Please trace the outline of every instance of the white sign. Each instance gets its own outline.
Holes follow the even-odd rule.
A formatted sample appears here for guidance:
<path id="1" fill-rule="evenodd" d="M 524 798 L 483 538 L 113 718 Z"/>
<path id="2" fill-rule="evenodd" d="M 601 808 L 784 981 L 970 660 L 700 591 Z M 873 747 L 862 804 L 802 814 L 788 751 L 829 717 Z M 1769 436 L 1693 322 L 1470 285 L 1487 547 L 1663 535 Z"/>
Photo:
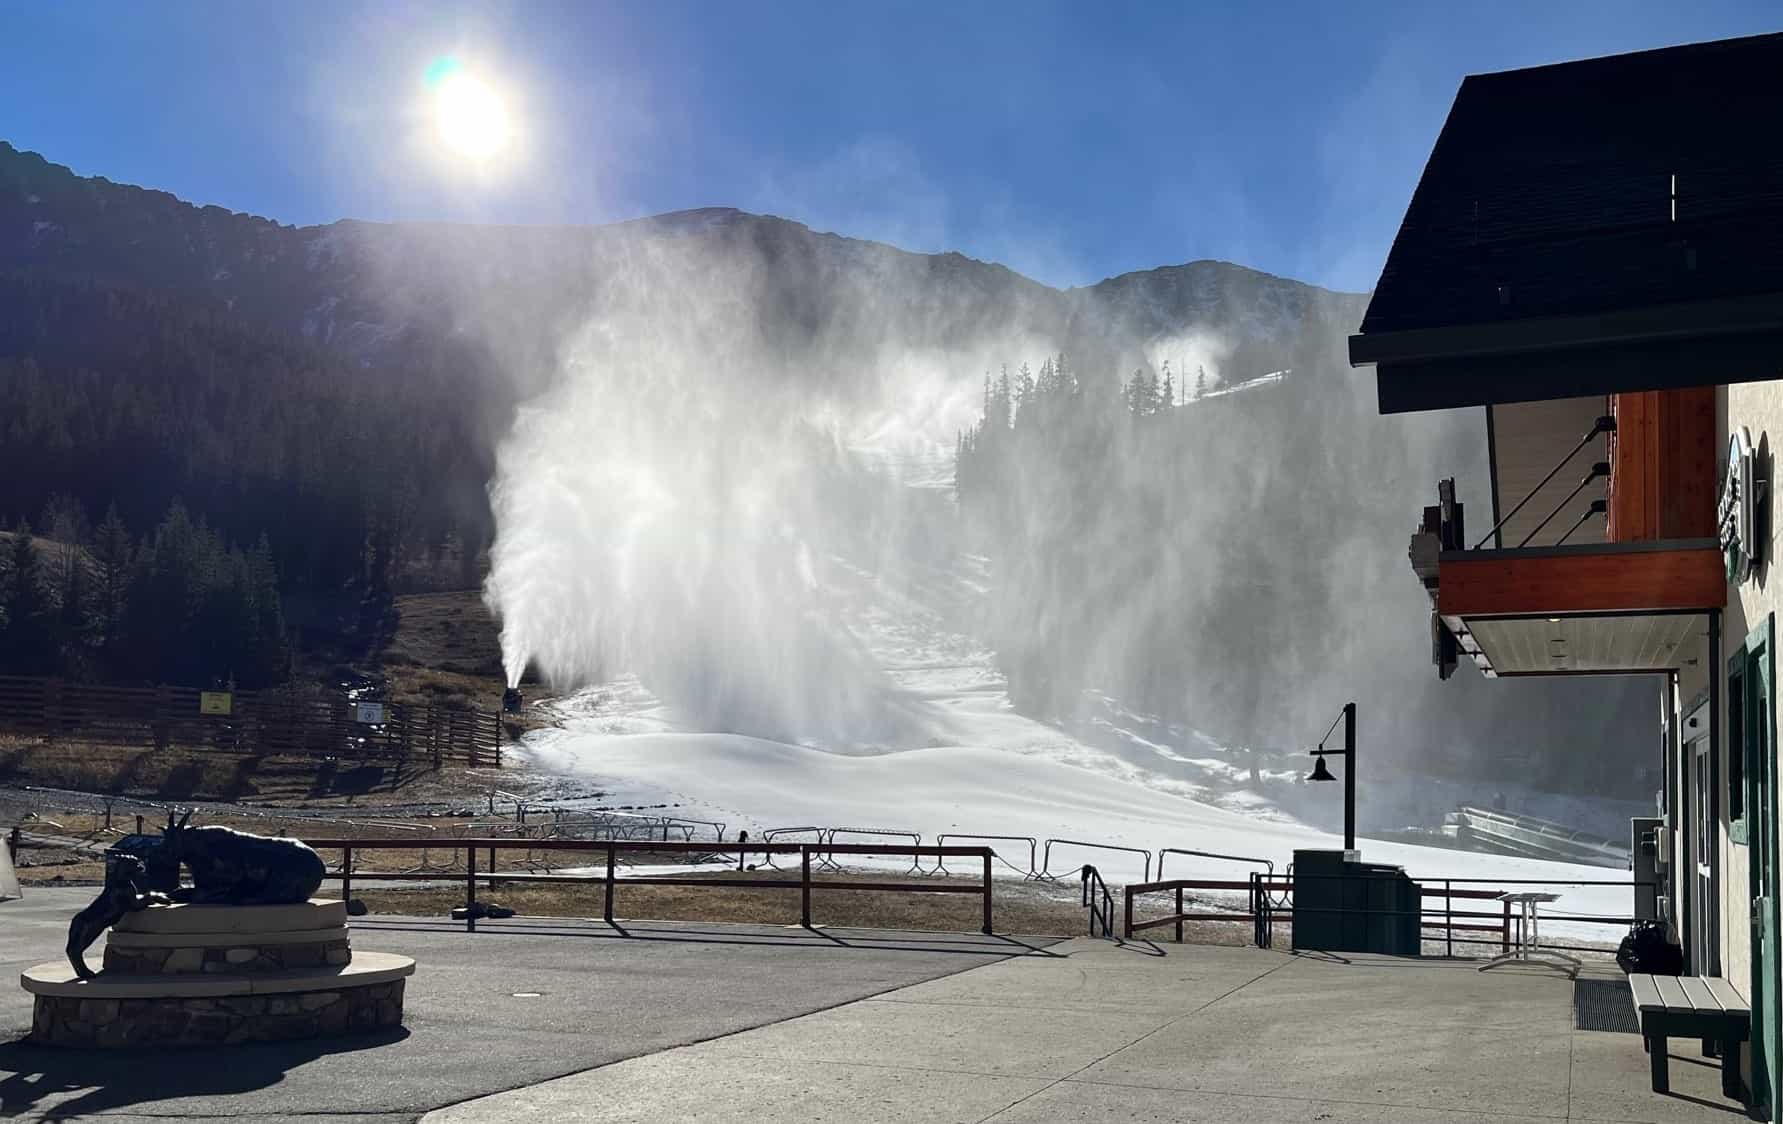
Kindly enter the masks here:
<path id="1" fill-rule="evenodd" d="M 375 725 L 385 723 L 385 704 L 378 702 L 357 702 L 356 707 L 356 721 L 361 724 Z"/>

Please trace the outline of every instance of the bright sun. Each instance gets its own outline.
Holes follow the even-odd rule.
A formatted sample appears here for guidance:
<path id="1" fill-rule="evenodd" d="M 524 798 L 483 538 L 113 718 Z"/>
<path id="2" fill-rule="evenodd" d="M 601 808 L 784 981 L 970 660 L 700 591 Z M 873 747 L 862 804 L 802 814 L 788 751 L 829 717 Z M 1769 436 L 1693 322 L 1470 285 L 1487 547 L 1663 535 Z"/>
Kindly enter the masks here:
<path id="1" fill-rule="evenodd" d="M 479 160 L 489 159 L 502 150 L 510 139 L 511 127 L 506 109 L 497 93 L 483 82 L 455 69 L 439 81 L 434 91 L 436 120 L 440 136 L 450 148 L 464 156 Z"/>

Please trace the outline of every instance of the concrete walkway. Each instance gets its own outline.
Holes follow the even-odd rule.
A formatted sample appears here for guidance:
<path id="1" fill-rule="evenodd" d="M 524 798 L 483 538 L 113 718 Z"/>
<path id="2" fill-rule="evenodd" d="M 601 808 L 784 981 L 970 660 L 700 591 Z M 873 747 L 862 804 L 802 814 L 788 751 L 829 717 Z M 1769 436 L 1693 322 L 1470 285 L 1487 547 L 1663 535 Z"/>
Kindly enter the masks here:
<path id="1" fill-rule="evenodd" d="M 1469 963 L 1304 955 L 1202 946 L 1127 947 L 1080 939 L 1048 950 L 1064 956 L 1006 960 L 832 1009 L 457 1105 L 426 1116 L 427 1124 L 516 1121 L 962 1122 L 1371 1121 L 1573 1121 L 1729 1122 L 1740 1107 L 1719 1097 L 1718 1070 L 1687 1042 L 1674 1042 L 1671 1097 L 1652 1094 L 1639 1036 L 1573 1029 L 1572 982 L 1548 969 L 1518 966 L 1481 974 Z"/>
<path id="2" fill-rule="evenodd" d="M 484 923 L 474 935 L 453 922 L 384 916 L 353 920 L 354 948 L 410 954 L 420 964 L 408 987 L 405 1026 L 399 1031 L 328 1040 L 236 1046 L 223 1050 L 68 1050 L 23 1042 L 31 1021 L 31 998 L 13 982 L 26 966 L 61 957 L 68 918 L 94 896 L 92 889 L 28 889 L 24 899 L 0 903 L 0 1070 L 0 1120 L 102 1120 L 109 1124 L 179 1121 L 307 1121 L 313 1124 L 410 1124 L 429 1110 L 820 1010 L 1014 955 L 1033 955 L 1040 944 L 977 935 L 628 922 L 620 929 L 596 922 L 531 917 Z"/>

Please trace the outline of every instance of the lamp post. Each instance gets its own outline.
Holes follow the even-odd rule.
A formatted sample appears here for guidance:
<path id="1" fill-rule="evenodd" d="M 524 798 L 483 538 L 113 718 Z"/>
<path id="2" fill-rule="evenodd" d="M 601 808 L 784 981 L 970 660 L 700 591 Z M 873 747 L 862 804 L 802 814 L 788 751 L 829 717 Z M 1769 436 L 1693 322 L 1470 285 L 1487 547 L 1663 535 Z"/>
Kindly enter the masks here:
<path id="1" fill-rule="evenodd" d="M 1355 850 L 1355 757 L 1356 703 L 1352 701 L 1345 704 L 1339 719 L 1327 731 L 1325 737 L 1329 737 L 1340 720 L 1344 727 L 1344 749 L 1326 749 L 1323 737 L 1312 754 L 1315 758 L 1315 766 L 1308 781 L 1335 781 L 1325 762 L 1326 756 L 1343 756 L 1347 758 L 1344 778 L 1344 850 Z"/>

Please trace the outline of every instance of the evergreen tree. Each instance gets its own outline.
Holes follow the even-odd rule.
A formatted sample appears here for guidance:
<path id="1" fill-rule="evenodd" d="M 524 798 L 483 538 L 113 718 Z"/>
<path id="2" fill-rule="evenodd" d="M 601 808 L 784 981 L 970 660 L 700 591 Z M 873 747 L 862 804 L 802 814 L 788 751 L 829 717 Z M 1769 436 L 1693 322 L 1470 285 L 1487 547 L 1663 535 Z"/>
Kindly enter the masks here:
<path id="1" fill-rule="evenodd" d="M 66 492 L 51 493 L 46 503 L 38 526 L 43 536 L 60 543 L 79 545 L 84 545 L 90 537 L 91 529 L 85 508 L 76 497 Z"/>
<path id="2" fill-rule="evenodd" d="M 1206 392 L 1206 378 L 1204 366 L 1198 365 L 1196 378 L 1194 388 L 1194 397 L 1198 399 L 1202 398 Z"/>
<path id="3" fill-rule="evenodd" d="M 138 676 L 157 682 L 209 684 L 199 674 L 204 654 L 196 650 L 197 626 L 204 582 L 203 541 L 183 504 L 176 500 L 159 526 L 138 550 L 125 613 L 129 665 Z"/>
<path id="4" fill-rule="evenodd" d="M 90 583 L 87 561 L 77 549 L 63 547 L 72 563 L 66 567 L 60 594 L 58 630 L 65 665 L 72 666 L 84 663 L 91 625 Z"/>
<path id="5" fill-rule="evenodd" d="M 104 521 L 95 533 L 93 553 L 96 570 L 96 586 L 92 598 L 101 649 L 109 652 L 117 641 L 125 607 L 133 551 L 129 533 L 114 503 L 108 510 Z"/>
<path id="6" fill-rule="evenodd" d="M 14 674 L 37 675 L 56 670 L 50 602 L 41 563 L 29 524 L 21 520 L 9 540 L 0 595 L 0 613 L 4 618 L 0 639 L 0 667 Z"/>
<path id="7" fill-rule="evenodd" d="M 247 576 L 250 583 L 250 597 L 255 616 L 251 656 L 244 666 L 244 673 L 252 678 L 249 685 L 260 686 L 282 682 L 289 673 L 290 656 L 279 590 L 279 580 L 269 537 L 263 533 L 252 552 L 247 557 Z"/>
<path id="8" fill-rule="evenodd" d="M 1136 418 L 1154 416 L 1162 407 L 1162 398 L 1156 374 L 1141 368 L 1136 368 L 1126 386 L 1126 401 L 1131 415 Z"/>

